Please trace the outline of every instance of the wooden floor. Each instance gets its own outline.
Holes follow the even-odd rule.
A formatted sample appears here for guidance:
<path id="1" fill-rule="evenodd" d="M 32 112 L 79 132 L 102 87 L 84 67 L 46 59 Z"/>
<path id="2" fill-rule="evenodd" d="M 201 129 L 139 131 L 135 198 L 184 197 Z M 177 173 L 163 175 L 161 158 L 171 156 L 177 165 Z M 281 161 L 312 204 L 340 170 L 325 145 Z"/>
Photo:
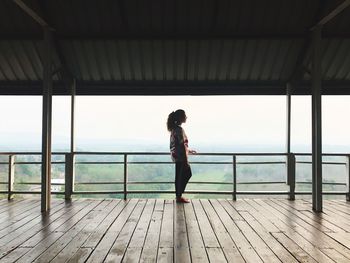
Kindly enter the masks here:
<path id="1" fill-rule="evenodd" d="M 306 262 L 350 262 L 350 203 L 340 200 L 324 200 L 324 212 L 319 214 L 312 213 L 310 200 L 302 200 L 290 201 L 282 199 L 241 199 L 237 201 L 225 200 L 194 200 L 188 204 L 177 204 L 170 200 L 153 199 L 109 200 L 101 200 L 79 199 L 67 204 L 62 200 L 53 200 L 51 212 L 47 215 L 40 214 L 40 201 L 31 199 L 10 201 L 0 200 L 0 262 L 170 262 Z"/>

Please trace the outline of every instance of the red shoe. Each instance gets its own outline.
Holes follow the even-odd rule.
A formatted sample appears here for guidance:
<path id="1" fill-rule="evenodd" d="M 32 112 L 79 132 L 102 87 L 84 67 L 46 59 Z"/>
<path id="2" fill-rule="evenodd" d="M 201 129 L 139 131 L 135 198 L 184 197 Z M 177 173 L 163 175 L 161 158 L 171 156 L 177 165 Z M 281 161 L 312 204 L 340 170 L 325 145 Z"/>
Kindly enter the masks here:
<path id="1" fill-rule="evenodd" d="M 182 197 L 178 197 L 180 198 L 176 198 L 176 202 L 181 203 L 190 203 L 189 199 Z"/>

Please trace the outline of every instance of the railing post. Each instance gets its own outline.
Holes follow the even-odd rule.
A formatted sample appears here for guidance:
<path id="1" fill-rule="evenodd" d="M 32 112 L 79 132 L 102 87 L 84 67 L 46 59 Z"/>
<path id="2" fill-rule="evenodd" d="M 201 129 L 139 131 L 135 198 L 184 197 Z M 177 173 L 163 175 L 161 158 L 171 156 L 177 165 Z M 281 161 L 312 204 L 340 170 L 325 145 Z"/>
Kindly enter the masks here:
<path id="1" fill-rule="evenodd" d="M 287 156 L 287 184 L 288 184 L 290 188 L 289 195 L 289 200 L 295 200 L 295 172 L 296 162 L 294 153 L 289 153 Z"/>
<path id="2" fill-rule="evenodd" d="M 347 185 L 346 200 L 349 201 L 350 201 L 350 155 L 347 155 L 346 157 L 347 159 L 346 164 L 347 162 L 346 167 L 347 179 L 346 183 L 347 181 Z"/>
<path id="3" fill-rule="evenodd" d="M 65 156 L 65 199 L 67 200 L 71 200 L 71 197 L 74 191 L 74 182 L 75 174 L 74 176 L 75 170 L 75 157 L 74 153 L 66 153 Z"/>
<path id="4" fill-rule="evenodd" d="M 127 175 L 127 154 L 124 154 L 124 191 L 123 189 L 124 193 L 124 200 L 128 199 L 127 198 L 127 178 L 128 180 Z"/>
<path id="5" fill-rule="evenodd" d="M 234 155 L 232 156 L 233 172 L 232 170 L 233 174 L 233 187 L 232 200 L 236 201 L 237 199 L 236 195 L 237 189 L 237 184 L 236 180 L 237 176 L 236 161 L 236 156 Z"/>
<path id="6" fill-rule="evenodd" d="M 8 178 L 8 200 L 14 199 L 13 198 L 13 186 L 14 182 L 15 168 L 15 156 L 13 155 L 9 155 L 9 161 Z"/>

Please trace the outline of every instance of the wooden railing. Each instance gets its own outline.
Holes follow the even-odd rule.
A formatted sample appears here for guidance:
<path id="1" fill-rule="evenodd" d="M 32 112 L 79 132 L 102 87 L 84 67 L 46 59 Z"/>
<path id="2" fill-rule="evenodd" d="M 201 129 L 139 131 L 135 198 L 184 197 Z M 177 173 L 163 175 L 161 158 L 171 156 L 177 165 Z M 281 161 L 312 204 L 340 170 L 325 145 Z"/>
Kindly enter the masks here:
<path id="1" fill-rule="evenodd" d="M 174 181 L 130 181 L 128 177 L 128 167 L 133 164 L 172 164 L 169 157 L 169 161 L 138 161 L 130 160 L 130 156 L 169 156 L 168 152 L 78 152 L 70 153 L 54 152 L 53 157 L 60 156 L 64 156 L 64 160 L 57 161 L 53 161 L 52 164 L 65 164 L 65 178 L 64 183 L 53 183 L 50 185 L 64 185 L 65 191 L 52 191 L 52 194 L 58 194 L 65 195 L 65 199 L 70 199 L 72 195 L 101 194 L 120 194 L 126 199 L 129 194 L 171 194 L 175 191 L 167 190 L 131 190 L 128 186 L 137 184 L 141 185 L 174 184 Z M 291 200 L 295 199 L 295 195 L 300 194 L 311 194 L 311 191 L 296 192 L 295 189 L 296 184 L 311 184 L 311 181 L 302 181 L 296 182 L 296 164 L 311 164 L 311 161 L 296 161 L 296 156 L 309 156 L 312 154 L 302 153 L 292 153 L 288 154 L 284 153 L 199 153 L 194 156 L 203 156 L 212 157 L 217 156 L 226 158 L 225 161 L 200 161 L 190 160 L 190 164 L 230 165 L 232 168 L 232 180 L 223 182 L 224 181 L 195 181 L 191 180 L 188 184 L 223 185 L 231 185 L 232 190 L 228 191 L 208 190 L 189 190 L 185 193 L 196 194 L 218 194 L 231 195 L 234 201 L 238 195 L 288 195 Z M 268 165 L 277 164 L 281 164 L 285 165 L 285 181 L 241 181 L 237 182 L 237 165 L 262 164 Z M 118 164 L 123 166 L 123 181 L 83 181 L 75 182 L 75 166 L 81 164 L 85 165 L 108 164 Z M 40 194 L 40 191 L 23 191 L 14 189 L 16 165 L 24 164 L 28 165 L 33 164 L 40 165 L 42 161 L 18 161 L 15 157 L 24 155 L 33 156 L 41 156 L 41 152 L 0 152 L 0 157 L 6 156 L 7 161 L 0 162 L 0 165 L 8 165 L 8 180 L 4 182 L 0 182 L 0 185 L 7 185 L 7 190 L 0 191 L 3 194 L 7 194 L 10 200 L 14 194 Z M 323 154 L 324 157 L 329 156 L 345 157 L 347 162 L 322 162 L 326 165 L 339 165 L 346 166 L 347 175 L 346 182 L 330 182 L 324 181 L 323 185 L 334 185 L 347 186 L 346 191 L 333 191 L 323 192 L 323 194 L 338 195 L 345 195 L 348 201 L 350 198 L 349 188 L 350 172 L 349 166 L 350 160 L 350 154 Z M 289 191 L 237 191 L 237 185 L 245 185 L 288 184 Z M 85 185 L 123 185 L 122 190 L 82 191 L 76 191 L 74 186 Z M 121 161 L 76 161 L 77 156 L 117 156 L 121 157 Z M 243 156 L 258 157 L 281 157 L 282 161 L 237 161 L 237 157 L 245 157 Z M 19 181 L 15 185 L 41 185 L 40 181 L 36 182 L 29 182 Z"/>

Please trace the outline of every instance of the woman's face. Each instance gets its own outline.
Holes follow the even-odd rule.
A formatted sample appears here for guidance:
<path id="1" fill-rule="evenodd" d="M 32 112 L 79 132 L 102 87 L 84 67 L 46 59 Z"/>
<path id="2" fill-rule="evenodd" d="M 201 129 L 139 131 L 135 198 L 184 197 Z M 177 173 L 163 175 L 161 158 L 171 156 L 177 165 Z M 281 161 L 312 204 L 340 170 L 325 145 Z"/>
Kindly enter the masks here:
<path id="1" fill-rule="evenodd" d="M 186 123 L 187 117 L 185 113 L 182 120 L 182 123 Z"/>

